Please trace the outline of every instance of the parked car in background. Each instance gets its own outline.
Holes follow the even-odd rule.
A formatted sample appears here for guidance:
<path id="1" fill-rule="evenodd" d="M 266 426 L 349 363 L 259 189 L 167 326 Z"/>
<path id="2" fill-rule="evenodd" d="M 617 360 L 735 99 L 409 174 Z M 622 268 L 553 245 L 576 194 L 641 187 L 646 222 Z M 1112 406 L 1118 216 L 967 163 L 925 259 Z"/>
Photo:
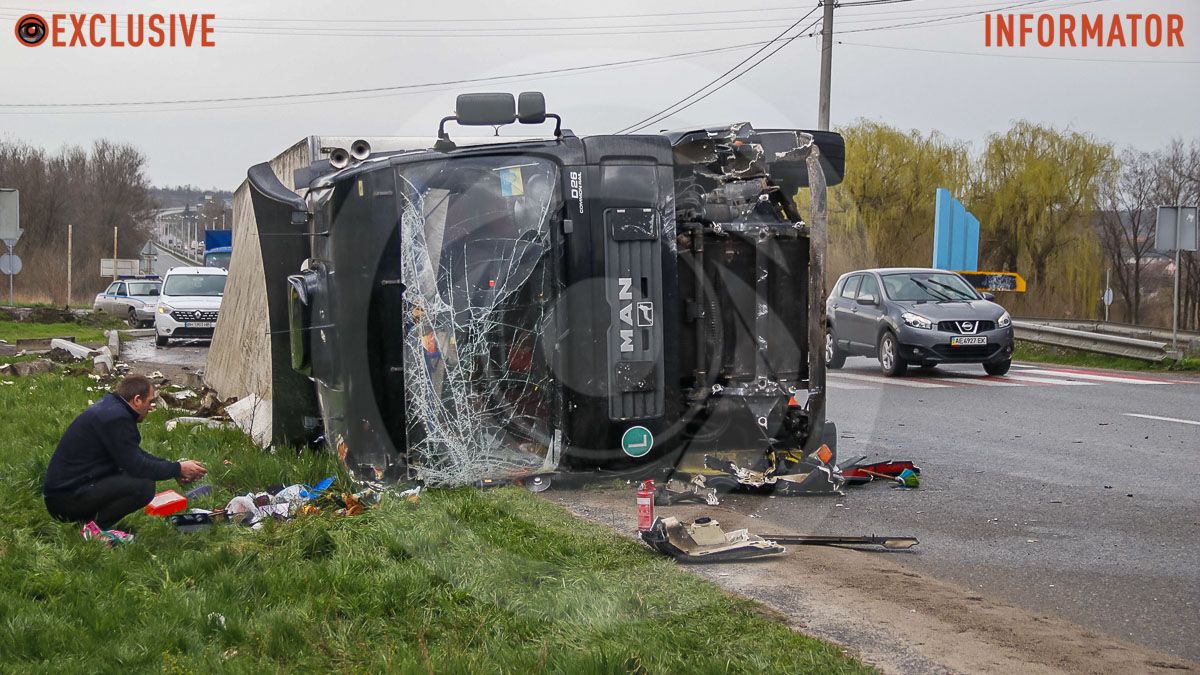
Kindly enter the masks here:
<path id="1" fill-rule="evenodd" d="M 910 363 L 930 370 L 940 363 L 980 363 L 990 376 L 1004 375 L 1010 368 L 1014 342 L 1010 316 L 990 293 L 980 294 L 961 275 L 945 270 L 919 268 L 884 268 L 856 271 L 842 275 L 834 285 L 826 304 L 828 320 L 825 351 L 828 368 L 841 368 L 849 355 L 877 357 L 886 376 L 903 376 Z"/>
<path id="2" fill-rule="evenodd" d="M 163 280 L 155 317 L 156 345 L 160 347 L 168 346 L 171 339 L 186 338 L 211 339 L 218 316 L 227 276 L 226 270 L 212 267 L 177 267 L 169 270 Z"/>
<path id="3" fill-rule="evenodd" d="M 154 319 L 156 306 L 161 286 L 161 282 L 157 275 L 121 278 L 111 283 L 103 292 L 96 295 L 93 305 L 93 310 L 98 313 L 108 313 L 124 319 L 134 328 L 152 325 Z"/>

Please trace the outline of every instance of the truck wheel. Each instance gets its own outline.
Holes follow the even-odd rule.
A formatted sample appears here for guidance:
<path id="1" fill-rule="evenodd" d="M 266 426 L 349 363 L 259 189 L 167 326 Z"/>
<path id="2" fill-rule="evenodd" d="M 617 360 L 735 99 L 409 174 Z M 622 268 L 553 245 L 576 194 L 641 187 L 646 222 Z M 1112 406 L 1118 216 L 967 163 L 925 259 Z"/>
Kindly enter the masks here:
<path id="1" fill-rule="evenodd" d="M 1011 358 L 1002 361 L 994 362 L 984 363 L 984 368 L 987 374 L 991 376 L 1004 376 L 1009 370 L 1012 362 Z"/>
<path id="2" fill-rule="evenodd" d="M 834 369 L 839 369 L 843 367 L 846 359 L 846 354 L 837 347 L 836 339 L 830 327 L 827 331 L 825 349 L 825 358 L 827 368 Z"/>
<path id="3" fill-rule="evenodd" d="M 161 335 L 156 335 L 155 341 L 156 347 L 165 347 L 169 345 L 169 338 Z"/>
<path id="4" fill-rule="evenodd" d="M 907 370 L 908 364 L 900 354 L 899 345 L 895 335 L 890 330 L 883 333 L 880 339 L 878 350 L 878 357 L 883 374 L 888 377 L 896 377 L 903 376 Z"/>

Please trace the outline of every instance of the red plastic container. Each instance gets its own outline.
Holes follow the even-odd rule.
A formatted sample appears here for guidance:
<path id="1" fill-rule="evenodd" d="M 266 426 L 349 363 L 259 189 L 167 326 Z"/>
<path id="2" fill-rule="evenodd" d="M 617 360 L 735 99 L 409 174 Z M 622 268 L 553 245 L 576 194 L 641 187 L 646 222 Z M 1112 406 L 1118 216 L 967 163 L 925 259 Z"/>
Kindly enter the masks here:
<path id="1" fill-rule="evenodd" d="M 145 513 L 152 516 L 166 516 L 174 514 L 184 510 L 187 506 L 187 501 L 185 497 L 173 490 L 167 490 L 162 492 L 157 493 L 149 505 L 145 507 Z"/>
<path id="2" fill-rule="evenodd" d="M 636 492 L 636 497 L 638 521 L 638 530 L 643 532 L 651 530 L 654 520 L 654 503 L 655 489 L 653 480 L 646 480 L 641 483 L 640 489 Z"/>

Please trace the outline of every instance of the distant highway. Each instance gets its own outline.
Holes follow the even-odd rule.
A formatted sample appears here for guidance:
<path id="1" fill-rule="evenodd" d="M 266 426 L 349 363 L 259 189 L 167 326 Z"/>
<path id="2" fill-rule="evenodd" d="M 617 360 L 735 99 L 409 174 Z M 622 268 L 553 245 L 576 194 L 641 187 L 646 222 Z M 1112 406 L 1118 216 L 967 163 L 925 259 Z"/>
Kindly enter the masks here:
<path id="1" fill-rule="evenodd" d="M 199 264 L 195 261 L 189 260 L 166 247 L 161 245 L 156 242 L 154 245 L 156 250 L 156 256 L 153 266 L 153 272 L 161 276 L 165 274 L 170 268 L 180 266 L 193 266 Z"/>

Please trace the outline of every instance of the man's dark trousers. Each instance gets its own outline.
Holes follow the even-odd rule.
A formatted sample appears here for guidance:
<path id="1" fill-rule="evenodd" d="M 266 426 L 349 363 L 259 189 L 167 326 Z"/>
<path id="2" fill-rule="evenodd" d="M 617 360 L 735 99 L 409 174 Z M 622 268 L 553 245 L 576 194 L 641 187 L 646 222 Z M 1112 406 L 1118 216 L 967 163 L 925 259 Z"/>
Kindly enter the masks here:
<path id="1" fill-rule="evenodd" d="M 45 501 L 47 509 L 52 516 L 62 521 L 93 522 L 102 530 L 110 529 L 125 516 L 137 511 L 150 503 L 155 493 L 155 482 L 150 479 L 135 478 L 122 473 L 108 476 L 82 486 L 72 492 L 46 494 Z"/>

